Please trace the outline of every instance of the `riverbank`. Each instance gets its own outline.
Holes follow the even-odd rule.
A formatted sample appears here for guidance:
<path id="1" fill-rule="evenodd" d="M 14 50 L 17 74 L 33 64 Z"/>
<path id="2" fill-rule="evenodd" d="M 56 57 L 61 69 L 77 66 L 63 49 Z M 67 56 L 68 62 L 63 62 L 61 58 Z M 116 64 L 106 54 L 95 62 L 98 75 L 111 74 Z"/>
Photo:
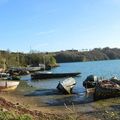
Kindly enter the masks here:
<path id="1" fill-rule="evenodd" d="M 119 120 L 120 116 L 120 100 L 119 98 L 115 98 L 103 100 L 95 101 L 92 100 L 92 96 L 89 97 L 89 95 L 85 97 L 85 94 L 79 93 L 80 94 L 64 95 L 58 94 L 57 90 L 45 89 L 40 88 L 38 89 L 30 85 L 26 82 L 25 81 L 21 81 L 18 87 L 15 91 L 11 92 L 0 92 L 0 119 L 5 116 L 15 118 L 12 120 L 19 120 L 19 119 L 18 118 L 22 117 L 20 120 L 26 120 L 22 118 L 26 117 L 31 119 L 27 119 L 28 120 Z M 5 119 L 8 120 L 10 119 Z"/>
<path id="2" fill-rule="evenodd" d="M 38 96 L 27 96 L 27 94 L 36 90 L 37 89 L 33 87 L 28 85 L 25 81 L 21 81 L 18 87 L 15 91 L 11 92 L 0 92 L 0 118 L 1 120 L 3 119 L 10 120 L 8 119 L 19 120 L 38 120 L 69 120 L 76 119 L 76 117 L 81 120 L 85 120 L 86 118 L 86 116 L 85 116 L 80 113 L 76 115 L 76 112 L 74 110 L 70 110 L 65 107 L 62 108 L 62 110 L 56 107 L 49 107 L 44 105 L 40 97 Z"/>
<path id="3" fill-rule="evenodd" d="M 27 98 L 23 98 L 16 96 L 15 96 L 10 93 L 1 92 L 0 95 L 0 118 L 1 120 L 4 116 L 6 119 L 7 120 L 11 119 L 18 120 L 18 119 L 23 120 L 27 120 L 25 119 L 30 120 L 89 120 L 87 119 L 91 120 L 95 120 L 97 119 L 90 116 L 86 116 L 86 115 L 81 113 L 77 113 L 74 109 L 67 108 L 67 106 L 66 106 L 64 111 L 59 112 L 59 110 L 54 111 L 50 110 L 52 109 L 35 106 L 35 103 L 31 100 L 25 99 Z M 23 118 L 21 119 L 19 118 Z"/>
<path id="4" fill-rule="evenodd" d="M 24 81 L 21 81 L 18 87 L 15 91 L 11 92 L 0 92 L 0 119 L 4 119 L 2 118 L 4 117 L 8 120 L 11 118 L 15 120 L 26 120 L 26 117 L 29 120 L 77 120 L 75 119 L 82 120 L 88 120 L 86 119 L 92 120 L 96 120 L 92 118 L 94 117 L 88 116 L 86 116 L 86 115 L 76 111 L 76 108 L 74 108 L 66 106 L 58 107 L 60 106 L 49 106 L 44 104 L 43 101 L 45 101 L 40 99 L 43 97 L 39 96 L 29 96 L 28 94 L 36 90 L 37 89 L 29 85 Z M 21 117 L 22 119 L 20 119 Z M 25 119 L 23 119 L 24 117 Z"/>
<path id="5" fill-rule="evenodd" d="M 64 106 L 63 105 L 62 110 L 59 106 L 57 110 L 57 108 L 45 106 L 41 107 L 42 105 L 43 103 L 37 97 L 36 99 L 23 96 L 22 94 L 15 92 L 1 92 L 0 95 L 0 120 L 3 116 L 5 117 L 6 115 L 6 120 L 8 120 L 9 117 L 14 119 L 15 120 L 19 120 L 18 118 L 22 118 L 21 120 L 26 120 L 27 117 L 27 120 L 119 120 L 120 116 L 120 99 L 118 98 L 114 98 L 106 100 L 102 100 L 86 104 L 81 104 L 69 106 Z M 90 110 L 89 111 L 89 107 L 91 107 L 94 109 Z M 39 105 L 38 107 L 38 103 L 39 100 Z M 41 103 L 41 106 L 40 105 Z"/>

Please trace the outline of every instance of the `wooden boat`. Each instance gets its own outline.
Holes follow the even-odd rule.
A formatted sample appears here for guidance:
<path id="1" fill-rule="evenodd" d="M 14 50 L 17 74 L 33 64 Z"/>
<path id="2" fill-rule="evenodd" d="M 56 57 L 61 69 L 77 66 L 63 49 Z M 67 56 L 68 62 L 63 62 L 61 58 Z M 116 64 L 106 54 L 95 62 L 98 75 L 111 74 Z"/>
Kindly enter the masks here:
<path id="1" fill-rule="evenodd" d="M 98 82 L 98 77 L 94 75 L 89 75 L 85 80 L 84 82 L 83 80 L 83 85 L 86 89 L 93 88 L 95 87 L 97 80 Z"/>
<path id="2" fill-rule="evenodd" d="M 76 82 L 74 78 L 71 77 L 66 79 L 62 82 L 59 82 L 58 86 L 57 87 L 57 88 L 61 93 L 66 94 L 71 94 L 74 86 L 75 86 Z"/>
<path id="3" fill-rule="evenodd" d="M 6 79 L 10 76 L 9 75 L 8 73 L 2 73 L 4 72 L 0 73 L 0 79 Z"/>
<path id="4" fill-rule="evenodd" d="M 19 76 L 12 75 L 14 76 L 10 76 L 5 80 L 10 80 L 14 81 L 13 80 L 15 81 L 18 80 L 16 81 L 20 80 L 21 77 Z"/>
<path id="5" fill-rule="evenodd" d="M 16 89 L 20 82 L 21 81 L 16 81 L 4 80 L 0 80 L 0 91 L 11 91 Z"/>
<path id="6" fill-rule="evenodd" d="M 8 69 L 7 72 L 8 74 L 9 72 L 10 76 L 15 76 L 24 75 L 28 75 L 29 74 L 29 70 L 28 72 L 27 68 L 16 67 L 12 67 Z"/>
<path id="7" fill-rule="evenodd" d="M 26 69 L 30 72 L 34 72 L 39 71 L 43 68 L 40 67 L 27 67 Z"/>
<path id="8" fill-rule="evenodd" d="M 119 86 L 120 84 L 120 80 L 118 79 L 116 78 L 118 77 L 112 77 L 110 80 L 113 82 L 118 84 Z"/>
<path id="9" fill-rule="evenodd" d="M 93 94 L 95 91 L 96 82 L 98 81 L 98 77 L 94 75 L 89 75 L 85 80 L 84 82 L 83 80 L 83 86 L 84 86 L 86 90 L 86 94 L 87 93 Z"/>
<path id="10" fill-rule="evenodd" d="M 114 97 L 120 96 L 120 86 L 117 84 L 109 80 L 103 80 L 101 81 L 100 81 L 96 84 L 94 96 L 94 100 L 104 99 Z"/>
<path id="11" fill-rule="evenodd" d="M 94 93 L 95 91 L 95 87 L 93 88 L 86 88 L 86 92 L 89 93 Z"/>
<path id="12" fill-rule="evenodd" d="M 31 78 L 34 79 L 43 79 L 56 78 L 69 77 L 71 77 L 76 76 L 80 74 L 80 72 L 70 73 L 59 73 L 45 72 L 38 72 L 40 73 L 35 73 L 31 74 Z"/>

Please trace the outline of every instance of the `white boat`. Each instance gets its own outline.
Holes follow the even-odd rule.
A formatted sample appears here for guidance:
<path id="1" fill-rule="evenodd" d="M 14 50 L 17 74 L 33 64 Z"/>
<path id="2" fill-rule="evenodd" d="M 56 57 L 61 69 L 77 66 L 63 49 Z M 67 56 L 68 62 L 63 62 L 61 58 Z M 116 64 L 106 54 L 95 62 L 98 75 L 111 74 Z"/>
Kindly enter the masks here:
<path id="1" fill-rule="evenodd" d="M 13 81 L 7 80 L 9 81 L 5 80 L 0 80 L 0 91 L 11 91 L 16 89 L 20 82 L 21 81 Z"/>
<path id="2" fill-rule="evenodd" d="M 8 75 L 10 74 L 2 72 L 1 74 L 0 72 L 0 79 L 6 79 L 10 76 Z"/>
<path id="3" fill-rule="evenodd" d="M 61 92 L 65 94 L 71 94 L 74 86 L 75 86 L 76 82 L 74 78 L 71 77 L 66 79 L 62 82 L 59 82 L 58 87 L 57 85 L 57 89 Z"/>

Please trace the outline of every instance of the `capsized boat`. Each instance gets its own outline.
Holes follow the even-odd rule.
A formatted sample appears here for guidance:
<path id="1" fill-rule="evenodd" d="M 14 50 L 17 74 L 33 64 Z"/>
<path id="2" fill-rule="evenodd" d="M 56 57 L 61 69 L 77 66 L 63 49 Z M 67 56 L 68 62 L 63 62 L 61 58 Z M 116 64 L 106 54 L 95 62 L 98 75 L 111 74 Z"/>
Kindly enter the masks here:
<path id="1" fill-rule="evenodd" d="M 120 86 L 116 83 L 109 80 L 103 80 L 99 81 L 96 85 L 94 95 L 94 100 L 104 99 L 109 98 L 116 97 L 120 96 Z"/>
<path id="2" fill-rule="evenodd" d="M 11 91 L 16 89 L 20 82 L 21 81 L 16 81 L 4 80 L 0 80 L 0 91 Z"/>
<path id="3" fill-rule="evenodd" d="M 80 72 L 66 73 L 59 73 L 45 72 L 39 72 L 31 74 L 31 78 L 34 79 L 43 79 L 56 78 L 69 77 L 71 77 L 76 76 L 80 74 Z"/>
<path id="4" fill-rule="evenodd" d="M 66 94 L 71 94 L 74 86 L 75 86 L 76 82 L 74 78 L 71 77 L 66 79 L 62 82 L 59 82 L 58 86 L 57 87 L 57 88 L 61 93 Z"/>

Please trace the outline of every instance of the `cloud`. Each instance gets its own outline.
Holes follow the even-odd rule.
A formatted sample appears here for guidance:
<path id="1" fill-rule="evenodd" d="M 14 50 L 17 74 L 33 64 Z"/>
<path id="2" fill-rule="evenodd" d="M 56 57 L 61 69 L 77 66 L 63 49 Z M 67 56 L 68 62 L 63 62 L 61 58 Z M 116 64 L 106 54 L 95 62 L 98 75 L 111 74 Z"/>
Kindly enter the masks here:
<path id="1" fill-rule="evenodd" d="M 36 33 L 36 35 L 45 35 L 50 34 L 55 32 L 55 30 L 51 30 L 47 31 L 44 31 Z"/>

